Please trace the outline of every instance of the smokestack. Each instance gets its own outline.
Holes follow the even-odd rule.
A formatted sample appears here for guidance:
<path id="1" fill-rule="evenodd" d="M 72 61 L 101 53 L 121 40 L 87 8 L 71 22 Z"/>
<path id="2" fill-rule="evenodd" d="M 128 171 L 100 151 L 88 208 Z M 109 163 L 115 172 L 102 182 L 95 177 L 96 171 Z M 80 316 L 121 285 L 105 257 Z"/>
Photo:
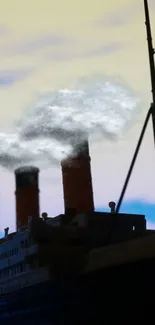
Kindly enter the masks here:
<path id="1" fill-rule="evenodd" d="M 24 166 L 26 167 L 21 167 L 15 170 L 15 174 L 16 190 L 15 194 L 16 196 L 16 227 L 17 229 L 28 224 L 28 219 L 31 215 L 32 218 L 38 218 L 40 214 L 39 211 L 39 187 L 38 189 L 39 183 L 38 178 L 39 170 L 38 168 L 30 166 Z"/>
<path id="2" fill-rule="evenodd" d="M 74 146 L 75 150 L 72 156 L 66 159 L 61 162 L 62 172 L 63 187 L 64 197 L 64 203 L 65 213 L 69 220 L 73 217 L 78 213 L 89 212 L 93 212 L 94 210 L 93 190 L 92 187 L 91 168 L 90 164 L 89 147 L 88 140 L 83 139 L 79 144 Z"/>

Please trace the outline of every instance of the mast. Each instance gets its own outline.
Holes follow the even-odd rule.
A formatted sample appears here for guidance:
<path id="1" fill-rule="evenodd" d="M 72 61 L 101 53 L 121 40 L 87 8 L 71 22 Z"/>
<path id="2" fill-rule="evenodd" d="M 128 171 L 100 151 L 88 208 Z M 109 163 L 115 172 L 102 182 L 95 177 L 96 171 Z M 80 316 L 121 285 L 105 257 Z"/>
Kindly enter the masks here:
<path id="1" fill-rule="evenodd" d="M 150 68 L 151 84 L 152 90 L 151 88 L 152 94 L 152 98 L 153 100 L 147 113 L 146 119 L 145 119 L 143 127 L 137 144 L 131 163 L 125 180 L 122 191 L 117 204 L 115 212 L 119 213 L 120 208 L 127 188 L 133 169 L 140 149 L 143 139 L 148 123 L 150 116 L 152 116 L 153 133 L 154 139 L 154 145 L 155 143 L 155 66 L 154 57 L 155 51 L 153 47 L 152 40 L 151 28 L 149 12 L 148 4 L 148 0 L 144 0 L 145 23 L 146 27 L 147 40 L 148 46 L 149 62 Z"/>
<path id="2" fill-rule="evenodd" d="M 153 127 L 154 143 L 155 141 L 155 68 L 154 57 L 155 51 L 153 47 L 152 40 L 151 28 L 149 12 L 148 5 L 148 0 L 144 0 L 144 1 L 145 21 L 147 37 L 148 49 L 149 59 L 150 71 L 152 91 L 153 104 L 152 107 L 152 121 Z"/>

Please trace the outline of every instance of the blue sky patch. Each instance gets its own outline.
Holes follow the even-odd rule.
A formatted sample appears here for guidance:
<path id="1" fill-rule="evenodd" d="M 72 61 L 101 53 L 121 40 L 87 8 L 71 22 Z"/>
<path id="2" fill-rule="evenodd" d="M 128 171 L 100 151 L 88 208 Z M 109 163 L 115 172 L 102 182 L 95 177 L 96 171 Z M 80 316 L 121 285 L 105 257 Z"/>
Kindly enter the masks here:
<path id="1" fill-rule="evenodd" d="M 155 203 L 151 203 L 146 201 L 140 201 L 137 200 L 133 201 L 127 201 L 123 203 L 122 204 L 120 211 L 120 212 L 136 214 L 144 214 L 147 220 L 148 221 L 154 223 L 155 221 Z M 96 211 L 109 211 L 109 207 L 102 207 L 100 208 L 96 208 Z"/>

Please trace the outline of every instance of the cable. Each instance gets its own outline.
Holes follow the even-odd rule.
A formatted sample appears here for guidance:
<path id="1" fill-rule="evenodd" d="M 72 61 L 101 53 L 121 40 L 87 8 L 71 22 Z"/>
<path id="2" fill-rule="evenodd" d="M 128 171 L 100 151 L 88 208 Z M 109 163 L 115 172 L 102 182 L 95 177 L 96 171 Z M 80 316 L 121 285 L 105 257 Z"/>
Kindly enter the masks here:
<path id="1" fill-rule="evenodd" d="M 125 180 L 123 188 L 115 211 L 114 218 L 111 219 L 111 226 L 106 239 L 105 241 L 105 245 L 107 245 L 109 242 L 110 237 L 111 239 L 111 235 L 117 225 L 117 222 L 118 220 L 116 216 L 118 215 L 121 205 L 122 202 L 129 182 L 136 160 L 142 142 L 150 116 L 152 112 L 152 109 L 154 106 L 152 103 L 151 106 L 146 116 L 141 133 L 135 150 L 130 166 L 128 171 L 127 176 Z M 111 217 L 113 217 L 113 214 L 111 214 Z"/>
<path id="2" fill-rule="evenodd" d="M 121 205 L 123 199 L 129 182 L 133 169 L 134 166 L 136 161 L 139 150 L 141 146 L 142 142 L 146 129 L 150 116 L 152 112 L 153 104 L 151 104 L 151 106 L 147 114 L 142 130 L 136 147 L 135 152 L 130 165 L 126 179 L 124 183 L 124 184 L 118 203 L 115 211 L 117 215 L 118 214 L 120 209 Z"/>

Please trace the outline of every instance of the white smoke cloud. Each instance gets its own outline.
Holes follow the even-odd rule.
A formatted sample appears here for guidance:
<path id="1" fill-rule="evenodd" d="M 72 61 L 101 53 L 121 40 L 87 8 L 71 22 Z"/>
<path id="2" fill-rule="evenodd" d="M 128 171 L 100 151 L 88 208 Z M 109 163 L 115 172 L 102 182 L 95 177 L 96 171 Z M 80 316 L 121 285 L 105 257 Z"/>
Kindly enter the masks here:
<path id="1" fill-rule="evenodd" d="M 76 141 L 79 142 L 79 138 L 83 133 L 87 133 L 91 138 L 95 140 L 96 136 L 115 139 L 119 136 L 130 126 L 139 107 L 140 99 L 128 85 L 118 78 L 111 78 L 100 75 L 81 78 L 74 87 L 67 89 L 59 89 L 40 95 L 37 103 L 26 111 L 22 119 L 18 121 L 11 132 L 0 133 L 0 164 L 10 169 L 15 168 L 23 164 L 35 162 L 37 166 L 57 162 L 71 154 L 73 149 L 72 144 L 73 137 L 78 134 Z"/>

